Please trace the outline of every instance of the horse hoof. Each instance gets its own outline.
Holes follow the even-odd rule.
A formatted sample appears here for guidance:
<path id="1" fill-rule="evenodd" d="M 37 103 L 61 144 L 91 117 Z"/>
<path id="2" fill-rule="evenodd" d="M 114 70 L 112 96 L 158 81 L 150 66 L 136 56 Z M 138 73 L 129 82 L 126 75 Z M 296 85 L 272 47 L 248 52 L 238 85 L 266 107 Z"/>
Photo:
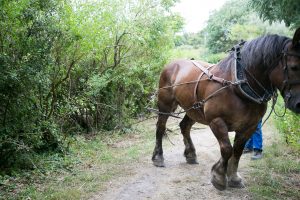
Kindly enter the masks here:
<path id="1" fill-rule="evenodd" d="M 199 163 L 196 158 L 190 158 L 185 160 L 188 162 L 186 163 L 191 164 L 199 164 Z"/>
<path id="2" fill-rule="evenodd" d="M 243 182 L 241 181 L 236 181 L 230 180 L 232 181 L 228 181 L 228 186 L 232 188 L 245 188 L 245 186 Z"/>
<path id="3" fill-rule="evenodd" d="M 160 160 L 153 160 L 153 165 L 157 167 L 165 167 L 164 161 Z"/>
<path id="4" fill-rule="evenodd" d="M 216 180 L 212 178 L 211 182 L 214 187 L 219 190 L 222 191 L 226 189 L 226 185 L 221 184 L 216 181 Z"/>
<path id="5" fill-rule="evenodd" d="M 227 180 L 228 180 L 226 176 L 227 175 L 222 175 L 215 172 L 217 171 L 213 170 L 212 169 L 212 173 L 211 182 L 215 188 L 221 191 L 226 189 L 227 187 Z"/>

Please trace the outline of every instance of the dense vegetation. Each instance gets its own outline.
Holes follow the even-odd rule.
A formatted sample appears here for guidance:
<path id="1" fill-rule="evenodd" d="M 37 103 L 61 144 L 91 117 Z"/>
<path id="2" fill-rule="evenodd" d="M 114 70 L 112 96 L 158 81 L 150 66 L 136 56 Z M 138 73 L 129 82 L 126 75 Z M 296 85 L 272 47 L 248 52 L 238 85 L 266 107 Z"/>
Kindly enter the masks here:
<path id="1" fill-rule="evenodd" d="M 250 3 L 251 7 L 258 12 L 260 17 L 265 20 L 268 20 L 272 22 L 279 21 L 284 21 L 287 26 L 290 26 L 294 28 L 298 28 L 300 24 L 300 5 L 298 0 L 251 0 Z"/>
<path id="2" fill-rule="evenodd" d="M 0 38 L 0 141 L 0 167 L 6 167 L 29 161 L 32 154 L 49 150 L 63 151 L 68 143 L 68 136 L 78 132 L 87 132 L 100 130 L 125 129 L 130 117 L 134 116 L 143 111 L 155 87 L 158 73 L 168 57 L 168 51 L 172 48 L 174 35 L 182 24 L 181 18 L 171 13 L 170 8 L 175 1 L 171 0 L 141 1 L 122 0 L 118 1 L 102 0 L 75 1 L 55 0 L 1 0 L 0 5 L 0 25 L 1 29 Z"/>
<path id="3" fill-rule="evenodd" d="M 205 35 L 206 41 L 206 45 L 212 53 L 218 53 L 226 51 L 231 49 L 232 45 L 237 44 L 241 39 L 246 40 L 250 40 L 262 35 L 271 33 L 275 33 L 281 35 L 290 35 L 291 37 L 291 32 L 287 29 L 283 23 L 279 24 L 278 22 L 271 25 L 267 22 L 263 22 L 257 15 L 254 11 L 249 8 L 249 0 L 233 0 L 231 1 L 227 1 L 221 8 L 221 9 L 214 12 L 210 15 L 206 28 L 203 31 L 203 35 Z"/>
<path id="4" fill-rule="evenodd" d="M 225 56 L 227 51 L 241 39 L 248 40 L 264 34 L 274 33 L 291 37 L 295 27 L 300 27 L 299 4 L 296 0 L 291 1 L 269 0 L 228 0 L 222 8 L 211 13 L 206 27 L 198 33 L 177 34 L 183 25 L 181 17 L 173 13 L 171 8 L 177 0 L 114 0 L 0 0 L 0 173 L 0 189 L 5 188 L 10 191 L 11 187 L 6 181 L 13 182 L 18 170 L 30 169 L 38 171 L 38 176 L 47 176 L 47 170 L 52 171 L 59 167 L 68 169 L 87 157 L 96 158 L 92 151 L 103 151 L 100 140 L 101 149 L 94 141 L 88 148 L 77 134 L 89 135 L 118 129 L 123 133 L 130 129 L 131 119 L 143 115 L 146 106 L 152 103 L 151 98 L 155 90 L 159 73 L 164 64 L 169 60 L 176 57 L 196 58 L 215 63 Z M 275 117 L 276 124 L 288 143 L 299 150 L 300 144 L 299 116 L 287 111 L 285 119 Z M 79 148 L 74 141 L 79 143 L 89 152 L 78 159 Z M 282 99 L 275 108 L 279 114 L 284 112 Z M 30 178 L 30 173 L 23 176 L 26 180 Z M 47 157 L 51 151 L 51 158 Z"/>

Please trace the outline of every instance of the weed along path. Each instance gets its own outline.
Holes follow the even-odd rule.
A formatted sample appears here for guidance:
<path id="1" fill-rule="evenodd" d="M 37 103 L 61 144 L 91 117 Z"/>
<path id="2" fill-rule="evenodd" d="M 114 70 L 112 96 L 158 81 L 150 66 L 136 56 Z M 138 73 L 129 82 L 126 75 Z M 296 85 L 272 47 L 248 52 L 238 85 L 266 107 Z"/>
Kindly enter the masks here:
<path id="1" fill-rule="evenodd" d="M 91 198 L 93 200 L 141 200 L 145 199 L 166 200 L 183 200 L 187 199 L 191 200 L 208 199 L 251 199 L 247 187 L 247 177 L 249 177 L 249 169 L 250 155 L 243 155 L 240 164 L 239 171 L 245 182 L 246 188 L 240 189 L 236 189 L 228 188 L 224 191 L 219 191 L 214 188 L 210 182 L 210 171 L 213 164 L 218 160 L 220 155 L 218 142 L 208 127 L 200 124 L 195 124 L 192 130 L 191 136 L 194 142 L 198 158 L 199 165 L 191 165 L 187 164 L 183 155 L 184 146 L 178 125 L 178 121 L 173 119 L 166 126 L 172 130 L 169 134 L 169 138 L 174 144 L 172 146 L 167 138 L 163 142 L 166 168 L 153 167 L 150 154 L 142 157 L 135 163 L 123 169 L 127 170 L 126 175 L 115 179 L 106 185 L 105 189 Z M 234 133 L 230 133 L 231 141 L 234 137 Z M 155 121 L 153 121 L 151 126 L 155 127 Z M 264 138 L 267 133 L 264 129 Z M 153 132 L 153 140 L 155 135 Z"/>

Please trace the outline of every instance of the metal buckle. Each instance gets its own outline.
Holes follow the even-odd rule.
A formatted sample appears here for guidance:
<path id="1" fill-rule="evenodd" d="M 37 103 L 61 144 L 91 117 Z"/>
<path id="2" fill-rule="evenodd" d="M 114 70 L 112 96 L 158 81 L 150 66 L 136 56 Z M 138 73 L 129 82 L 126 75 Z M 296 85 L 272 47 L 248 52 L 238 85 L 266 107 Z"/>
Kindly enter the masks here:
<path id="1" fill-rule="evenodd" d="M 199 102 L 194 103 L 192 107 L 194 109 L 199 109 L 203 107 L 204 102 L 203 101 L 199 101 Z"/>

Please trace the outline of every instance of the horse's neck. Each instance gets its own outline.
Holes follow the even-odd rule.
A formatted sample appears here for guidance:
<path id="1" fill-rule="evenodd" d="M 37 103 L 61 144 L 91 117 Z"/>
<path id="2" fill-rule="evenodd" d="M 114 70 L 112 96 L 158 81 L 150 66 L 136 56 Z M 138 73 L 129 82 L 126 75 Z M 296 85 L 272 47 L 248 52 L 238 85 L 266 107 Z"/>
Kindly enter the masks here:
<path id="1" fill-rule="evenodd" d="M 225 63 L 219 62 L 221 63 L 216 64 L 217 67 L 215 67 L 214 72 L 213 72 L 215 76 L 217 76 L 226 80 L 234 82 L 235 81 L 234 78 L 235 77 L 233 71 L 234 73 L 234 67 L 233 69 L 234 64 L 233 60 L 229 59 L 230 60 L 225 61 Z"/>

